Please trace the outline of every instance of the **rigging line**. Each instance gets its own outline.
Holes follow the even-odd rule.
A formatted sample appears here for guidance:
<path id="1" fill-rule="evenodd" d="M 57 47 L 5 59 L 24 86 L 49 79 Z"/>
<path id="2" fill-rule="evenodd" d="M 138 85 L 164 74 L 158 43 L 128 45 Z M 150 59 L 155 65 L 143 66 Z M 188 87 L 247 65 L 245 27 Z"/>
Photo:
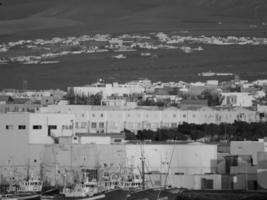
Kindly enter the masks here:
<path id="1" fill-rule="evenodd" d="M 167 180 L 170 169 L 170 166 L 172 161 L 175 148 L 176 144 L 176 140 L 175 140 L 173 148 L 171 155 L 170 162 L 169 163 L 167 172 L 164 185 L 164 188 L 166 188 Z M 157 200 L 158 200 L 162 191 L 161 188 L 157 196 Z"/>
<path id="2" fill-rule="evenodd" d="M 150 168 L 147 162 L 145 165 L 145 166 L 148 172 L 150 171 L 148 170 L 152 168 L 151 167 Z M 147 176 L 149 177 L 149 180 L 152 186 L 153 186 L 153 182 L 151 176 L 152 175 Z"/>
<path id="3" fill-rule="evenodd" d="M 170 167 L 173 157 L 176 144 L 176 140 L 175 140 L 173 148 L 171 155 L 170 161 L 168 167 L 168 168 L 165 180 L 164 187 L 166 187 L 168 175 L 169 175 Z"/>

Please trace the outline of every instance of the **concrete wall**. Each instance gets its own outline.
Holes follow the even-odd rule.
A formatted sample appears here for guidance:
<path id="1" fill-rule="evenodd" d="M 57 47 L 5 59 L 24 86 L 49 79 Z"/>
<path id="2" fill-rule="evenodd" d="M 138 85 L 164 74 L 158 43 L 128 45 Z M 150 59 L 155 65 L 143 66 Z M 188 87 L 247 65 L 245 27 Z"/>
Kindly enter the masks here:
<path id="1" fill-rule="evenodd" d="M 203 179 L 210 180 L 214 181 L 213 182 L 212 189 L 218 190 L 222 189 L 222 187 L 221 183 L 222 183 L 221 179 L 222 179 L 221 175 L 217 174 L 214 174 L 210 175 L 175 175 L 171 178 L 172 180 L 171 184 L 177 186 L 175 187 L 179 187 L 196 190 L 205 189 L 205 187 L 203 184 Z"/>
<path id="2" fill-rule="evenodd" d="M 29 121 L 29 143 L 34 144 L 50 144 L 54 142 L 52 138 L 48 135 L 57 136 L 70 136 L 75 133 L 73 132 L 74 120 L 75 120 L 74 115 L 70 114 L 43 114 L 33 113 L 35 114 L 30 114 Z M 57 128 L 55 129 L 51 129 L 49 134 L 49 125 L 50 126 L 54 126 Z M 41 126 L 41 129 L 35 129 L 34 126 Z"/>
<path id="3" fill-rule="evenodd" d="M 112 169 L 115 171 L 125 167 L 133 167 L 138 174 L 141 168 L 140 155 L 141 157 L 140 145 L 132 145 L 130 144 L 120 145 L 74 144 L 34 144 L 28 144 L 26 140 L 23 144 L 17 148 L 11 148 L 8 146 L 0 146 L 0 151 L 1 155 L 0 159 L 0 163 L 3 168 L 2 172 L 7 176 L 10 174 L 8 168 L 11 165 L 19 172 L 21 177 L 26 177 L 27 166 L 30 166 L 31 173 L 39 177 L 41 170 L 45 175 L 45 179 L 55 185 L 55 182 L 62 183 L 66 172 L 74 171 L 79 172 L 83 168 L 97 168 L 101 170 L 108 169 Z M 155 171 L 168 172 L 168 163 L 170 163 L 170 173 L 168 177 L 168 184 L 174 184 L 176 181 L 171 178 L 176 173 L 184 173 L 188 175 L 198 173 L 209 173 L 211 170 L 211 160 L 216 159 L 217 154 L 216 153 L 217 149 L 216 145 L 183 144 L 174 146 L 172 145 L 144 145 L 144 151 L 146 171 Z M 173 153 L 173 157 L 171 161 L 172 151 Z"/>
<path id="4" fill-rule="evenodd" d="M 143 146 L 143 150 L 147 165 L 149 170 L 163 171 L 167 171 L 168 165 L 166 164 L 171 162 L 170 169 L 170 176 L 176 173 L 194 174 L 199 173 L 199 174 L 211 172 L 212 160 L 217 159 L 217 145 L 189 144 L 166 145 L 147 144 Z M 140 160 L 141 154 L 141 145 L 126 145 L 127 159 L 128 164 L 134 164 L 137 168 L 142 166 Z"/>
<path id="5" fill-rule="evenodd" d="M 255 165 L 257 165 L 258 161 L 257 158 L 257 153 L 259 152 L 263 152 L 264 150 L 264 142 L 252 141 L 232 141 L 230 144 L 230 153 L 233 155 L 252 155 L 253 163 Z"/>
<path id="6" fill-rule="evenodd" d="M 27 163 L 28 148 L 29 134 L 29 114 L 17 113 L 12 113 L 7 115 L 5 114 L 0 114 L 0 146 L 1 150 L 0 151 L 0 164 L 2 165 L 15 164 L 25 164 L 26 161 Z M 18 125 L 22 125 L 25 126 L 25 129 L 19 129 Z M 6 125 L 10 127 L 7 129 Z"/>
<path id="7" fill-rule="evenodd" d="M 111 144 L 112 140 L 111 142 L 111 137 L 107 136 L 108 137 L 100 137 L 94 136 L 96 137 L 92 136 L 89 136 L 91 137 L 81 137 L 80 142 L 80 144 L 88 144 L 92 143 L 99 144 Z"/>

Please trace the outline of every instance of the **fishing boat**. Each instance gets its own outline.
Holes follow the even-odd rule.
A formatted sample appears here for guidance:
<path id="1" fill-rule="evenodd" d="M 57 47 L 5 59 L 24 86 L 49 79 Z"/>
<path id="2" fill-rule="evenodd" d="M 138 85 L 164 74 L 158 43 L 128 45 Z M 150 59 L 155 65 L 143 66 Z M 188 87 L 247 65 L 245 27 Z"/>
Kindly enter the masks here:
<path id="1" fill-rule="evenodd" d="M 37 200 L 41 199 L 41 193 L 43 184 L 41 180 L 39 179 L 29 178 L 31 179 L 20 181 L 18 185 L 12 184 L 11 184 L 7 190 L 7 193 L 2 195 L 0 199 L 5 200 Z"/>
<path id="2" fill-rule="evenodd" d="M 86 181 L 79 184 L 77 184 L 72 188 L 68 187 L 64 187 L 63 190 L 62 194 L 67 198 L 73 198 L 78 197 L 76 198 L 87 197 L 91 197 L 99 193 L 98 184 L 96 180 L 88 181 L 87 179 Z"/>
<path id="3" fill-rule="evenodd" d="M 64 188 L 62 194 L 64 199 L 75 200 L 123 200 L 127 199 L 128 192 L 119 188 L 115 189 L 111 189 L 107 191 L 100 191 L 97 183 L 94 179 L 94 181 L 88 181 L 80 184 L 76 184 L 74 188 L 73 189 L 69 188 Z"/>

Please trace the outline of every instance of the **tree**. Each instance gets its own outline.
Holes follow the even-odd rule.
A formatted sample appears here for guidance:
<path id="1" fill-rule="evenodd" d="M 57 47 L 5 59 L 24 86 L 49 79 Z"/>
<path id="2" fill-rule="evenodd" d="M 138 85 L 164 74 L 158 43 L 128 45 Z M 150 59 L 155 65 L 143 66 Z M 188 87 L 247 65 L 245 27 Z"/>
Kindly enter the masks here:
<path id="1" fill-rule="evenodd" d="M 69 88 L 66 96 L 65 97 L 69 102 L 71 104 L 75 104 L 75 100 L 76 98 L 73 87 Z"/>
<path id="2" fill-rule="evenodd" d="M 136 140 L 137 138 L 135 134 L 129 130 L 128 129 L 124 129 L 125 139 L 126 140 Z"/>
<path id="3" fill-rule="evenodd" d="M 221 105 L 222 101 L 223 101 L 223 97 L 220 96 L 217 92 L 213 92 L 209 90 L 204 90 L 201 94 L 201 95 L 203 98 L 208 100 L 208 106 L 216 106 Z"/>
<path id="4" fill-rule="evenodd" d="M 86 103 L 88 105 L 101 105 L 102 95 L 101 93 L 96 93 L 98 94 L 91 95 L 87 98 Z"/>

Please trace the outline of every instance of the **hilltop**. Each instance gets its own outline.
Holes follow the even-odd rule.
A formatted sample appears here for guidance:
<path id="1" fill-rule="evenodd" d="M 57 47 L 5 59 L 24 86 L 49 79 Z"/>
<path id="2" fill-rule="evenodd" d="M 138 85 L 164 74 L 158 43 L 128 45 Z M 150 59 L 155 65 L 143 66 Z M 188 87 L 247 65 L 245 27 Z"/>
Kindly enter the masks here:
<path id="1" fill-rule="evenodd" d="M 126 33 L 144 35 L 148 35 L 152 32 L 172 33 L 183 36 L 194 36 L 199 37 L 203 35 L 210 37 L 246 36 L 263 38 L 267 38 L 267 0 L 0 0 L 0 43 L 6 45 L 10 41 L 15 42 L 23 40 L 43 39 L 50 41 L 53 37 L 66 38 L 70 36 L 92 35 L 98 33 L 104 34 L 108 33 L 115 37 Z M 23 80 L 28 80 L 30 88 L 65 88 L 71 85 L 79 85 L 94 82 L 97 78 L 101 77 L 110 81 L 126 81 L 142 77 L 146 77 L 153 80 L 170 81 L 174 80 L 199 81 L 198 73 L 209 71 L 238 73 L 244 79 L 254 80 L 260 78 L 267 78 L 266 66 L 267 62 L 266 55 L 267 45 L 238 46 L 234 45 L 225 46 L 211 45 L 201 45 L 202 51 L 187 53 L 176 50 L 141 50 L 125 53 L 126 59 L 114 59 L 119 56 L 123 57 L 118 53 L 111 51 L 105 53 L 70 55 L 58 58 L 59 62 L 51 62 L 45 65 L 12 63 L 0 65 L 0 88 L 12 87 L 20 88 Z M 26 52 L 22 49 L 28 48 L 28 52 L 34 55 L 40 53 L 40 48 L 31 49 L 24 45 L 21 49 L 19 45 L 6 53 L 4 46 L 0 55 L 0 61 L 8 56 L 25 56 Z M 54 44 L 53 50 L 57 53 L 62 50 Z M 139 56 L 143 54 L 151 54 L 151 56 Z"/>
<path id="2" fill-rule="evenodd" d="M 266 30 L 261 28 L 251 30 L 248 25 L 255 24 L 260 25 L 267 20 L 267 1 L 263 0 L 164 0 L 44 0 L 3 0 L 0 9 L 0 36 L 17 36 L 10 38 L 25 37 L 32 38 L 53 35 L 66 35 L 70 34 L 75 35 L 87 33 L 106 32 L 112 33 L 125 32 L 164 31 L 176 31 L 188 29 L 197 34 L 206 33 L 214 34 L 218 33 L 238 35 L 240 33 L 261 35 L 266 34 Z"/>

